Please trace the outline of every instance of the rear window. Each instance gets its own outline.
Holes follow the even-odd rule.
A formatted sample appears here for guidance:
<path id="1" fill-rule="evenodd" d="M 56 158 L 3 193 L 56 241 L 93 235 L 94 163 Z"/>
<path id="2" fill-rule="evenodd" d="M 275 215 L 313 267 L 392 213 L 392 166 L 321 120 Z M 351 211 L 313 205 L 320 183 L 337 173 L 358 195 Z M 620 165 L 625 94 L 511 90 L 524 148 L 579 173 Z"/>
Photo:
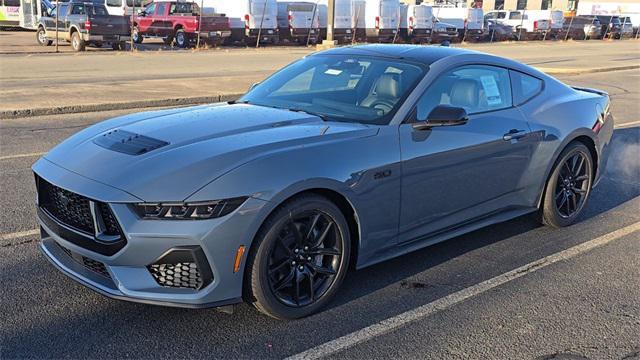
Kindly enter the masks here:
<path id="1" fill-rule="evenodd" d="M 519 105 L 527 101 L 535 96 L 540 93 L 543 87 L 543 81 L 535 77 L 516 71 L 510 71 L 513 92 L 514 102 L 515 105 Z"/>
<path id="2" fill-rule="evenodd" d="M 96 5 L 89 7 L 88 10 L 91 13 L 89 14 L 100 16 L 106 16 L 109 14 L 104 6 L 94 6 Z"/>
<path id="3" fill-rule="evenodd" d="M 20 7 L 20 0 L 4 0 L 4 6 Z"/>
<path id="4" fill-rule="evenodd" d="M 199 13 L 199 9 L 197 5 L 192 3 L 172 3 L 170 10 L 170 14 L 197 14 Z"/>
<path id="5" fill-rule="evenodd" d="M 112 7 L 121 7 L 123 3 L 122 4 L 122 0 L 106 0 L 106 5 Z"/>

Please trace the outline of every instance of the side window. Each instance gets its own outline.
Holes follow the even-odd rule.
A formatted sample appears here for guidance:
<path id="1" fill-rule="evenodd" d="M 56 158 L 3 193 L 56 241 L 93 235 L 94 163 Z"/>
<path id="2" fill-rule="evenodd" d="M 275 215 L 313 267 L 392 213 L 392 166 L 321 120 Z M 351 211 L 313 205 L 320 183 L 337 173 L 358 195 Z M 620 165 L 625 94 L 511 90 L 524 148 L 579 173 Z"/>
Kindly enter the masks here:
<path id="1" fill-rule="evenodd" d="M 167 4 L 165 3 L 160 3 L 157 5 L 156 14 L 156 15 L 160 16 L 165 15 L 166 7 Z"/>
<path id="2" fill-rule="evenodd" d="M 75 5 L 72 7 L 71 14 L 74 15 L 85 15 L 86 13 L 85 5 L 81 4 L 77 5 Z"/>
<path id="3" fill-rule="evenodd" d="M 515 105 L 518 105 L 523 103 L 535 96 L 542 90 L 543 84 L 542 80 L 525 74 L 517 71 L 510 71 L 513 91 L 514 96 L 513 96 Z"/>
<path id="4" fill-rule="evenodd" d="M 425 120 L 434 107 L 440 105 L 445 105 L 464 108 L 470 114 L 509 108 L 512 104 L 512 100 L 509 73 L 506 69 L 491 66 L 474 65 L 462 67 L 446 72 L 431 84 L 418 102 L 417 109 L 417 120 Z"/>
<path id="5" fill-rule="evenodd" d="M 150 15 L 156 14 L 155 13 L 156 4 L 154 3 L 153 3 L 149 5 L 144 9 L 145 14 Z"/>
<path id="6" fill-rule="evenodd" d="M 58 16 L 59 17 L 63 17 L 67 15 L 67 13 L 68 5 L 64 4 L 62 5 L 60 5 Z"/>
<path id="7" fill-rule="evenodd" d="M 110 7 L 121 7 L 122 5 L 122 0 L 106 0 L 106 5 Z"/>

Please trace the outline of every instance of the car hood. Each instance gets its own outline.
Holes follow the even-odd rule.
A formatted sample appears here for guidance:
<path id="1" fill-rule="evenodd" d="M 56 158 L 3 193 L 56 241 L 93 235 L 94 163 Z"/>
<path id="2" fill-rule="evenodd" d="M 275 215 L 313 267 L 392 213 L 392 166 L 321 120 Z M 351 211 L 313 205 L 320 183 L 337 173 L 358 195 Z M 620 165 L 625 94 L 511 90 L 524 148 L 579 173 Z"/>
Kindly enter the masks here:
<path id="1" fill-rule="evenodd" d="M 216 104 L 212 105 L 137 114 L 113 119 L 94 125 L 69 138 L 45 155 L 46 159 L 72 172 L 122 190 L 145 201 L 182 201 L 204 186 L 233 169 L 262 156 L 274 156 L 283 151 L 290 151 L 302 146 L 312 146 L 328 144 L 335 141 L 347 141 L 352 138 L 376 135 L 378 128 L 354 123 L 325 122 L 318 117 L 299 112 L 244 104 Z M 132 146 L 120 147 L 122 141 L 137 145 L 132 148 L 140 154 L 131 155 Z"/>

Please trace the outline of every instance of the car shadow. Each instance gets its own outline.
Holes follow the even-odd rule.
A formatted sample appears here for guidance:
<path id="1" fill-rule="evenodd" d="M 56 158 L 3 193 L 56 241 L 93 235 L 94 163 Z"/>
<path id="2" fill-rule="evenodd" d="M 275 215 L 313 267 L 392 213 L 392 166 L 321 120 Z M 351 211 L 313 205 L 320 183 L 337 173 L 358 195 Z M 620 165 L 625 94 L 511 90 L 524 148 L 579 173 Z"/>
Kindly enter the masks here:
<path id="1" fill-rule="evenodd" d="M 639 146 L 640 127 L 615 130 L 611 161 L 600 185 L 594 190 L 592 200 L 580 224 L 565 229 L 553 230 L 540 225 L 535 214 L 525 216 L 479 230 L 349 274 L 336 299 L 321 313 L 298 321 L 280 321 L 266 317 L 247 305 L 240 305 L 232 316 L 209 310 L 193 310 L 169 308 L 114 301 L 93 293 L 59 273 L 37 253 L 3 267 L 1 277 L 6 292 L 0 315 L 6 320 L 2 332 L 4 358 L 81 358 L 120 357 L 153 358 L 174 356 L 185 358 L 278 358 L 298 352 L 442 297 L 451 293 L 594 237 L 593 225 L 610 210 L 640 195 L 639 159 L 633 148 Z M 608 232 L 607 224 L 597 226 L 599 231 Z"/>

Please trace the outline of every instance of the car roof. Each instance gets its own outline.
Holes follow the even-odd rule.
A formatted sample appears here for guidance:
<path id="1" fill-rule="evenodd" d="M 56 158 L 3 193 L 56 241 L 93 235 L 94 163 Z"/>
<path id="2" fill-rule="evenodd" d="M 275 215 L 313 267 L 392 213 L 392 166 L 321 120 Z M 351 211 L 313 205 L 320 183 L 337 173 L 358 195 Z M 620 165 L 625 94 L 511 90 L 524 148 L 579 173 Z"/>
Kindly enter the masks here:
<path id="1" fill-rule="evenodd" d="M 444 46 L 428 46 L 406 45 L 378 44 L 368 44 L 335 48 L 315 54 L 342 55 L 358 55 L 384 57 L 390 58 L 411 60 L 412 61 L 422 63 L 427 66 L 441 59 L 451 56 L 466 54 L 480 54 L 479 52 L 463 49 Z"/>

